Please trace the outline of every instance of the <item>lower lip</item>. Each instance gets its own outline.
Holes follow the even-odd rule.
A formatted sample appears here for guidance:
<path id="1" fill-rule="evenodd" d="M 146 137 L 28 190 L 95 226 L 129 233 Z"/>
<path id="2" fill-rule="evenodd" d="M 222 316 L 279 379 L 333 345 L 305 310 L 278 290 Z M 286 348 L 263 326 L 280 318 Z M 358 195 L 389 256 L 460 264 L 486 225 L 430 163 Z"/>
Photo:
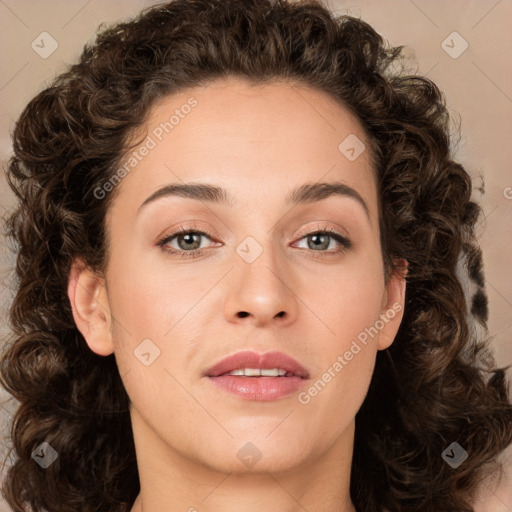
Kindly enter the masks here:
<path id="1" fill-rule="evenodd" d="M 210 380 L 220 388 L 248 400 L 261 401 L 273 401 L 297 392 L 308 380 L 297 376 L 291 377 L 248 377 L 240 376 L 224 375 L 216 377 L 209 377 Z"/>

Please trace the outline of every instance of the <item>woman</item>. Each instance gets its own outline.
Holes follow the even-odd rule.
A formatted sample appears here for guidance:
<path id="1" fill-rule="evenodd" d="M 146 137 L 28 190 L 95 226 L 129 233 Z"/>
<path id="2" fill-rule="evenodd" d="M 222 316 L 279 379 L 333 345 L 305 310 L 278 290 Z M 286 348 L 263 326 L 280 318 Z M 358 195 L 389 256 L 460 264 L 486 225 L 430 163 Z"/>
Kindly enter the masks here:
<path id="1" fill-rule="evenodd" d="M 439 90 L 429 79 L 390 72 L 402 48 L 386 48 L 381 37 L 365 22 L 346 16 L 336 18 L 318 2 L 179 0 L 144 11 L 137 19 L 105 29 L 72 68 L 30 102 L 17 123 L 8 179 L 21 204 L 7 224 L 18 245 L 18 288 L 10 313 L 15 338 L 2 357 L 3 386 L 20 401 L 11 436 L 17 457 L 4 484 L 4 495 L 14 510 L 161 512 L 170 510 L 227 511 L 472 511 L 479 481 L 496 466 L 497 455 L 512 442 L 512 416 L 503 369 L 494 369 L 485 336 L 472 328 L 470 316 L 486 327 L 487 305 L 482 291 L 467 308 L 459 268 L 461 262 L 482 287 L 482 260 L 473 229 L 481 208 L 470 199 L 471 178 L 450 153 L 447 112 Z"/>

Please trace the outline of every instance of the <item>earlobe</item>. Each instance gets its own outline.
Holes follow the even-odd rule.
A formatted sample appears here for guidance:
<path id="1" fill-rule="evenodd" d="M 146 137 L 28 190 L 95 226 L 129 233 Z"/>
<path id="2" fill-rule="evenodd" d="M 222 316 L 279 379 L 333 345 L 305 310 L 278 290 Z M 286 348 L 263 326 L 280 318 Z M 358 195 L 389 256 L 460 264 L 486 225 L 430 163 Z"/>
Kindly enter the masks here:
<path id="1" fill-rule="evenodd" d="M 379 333 L 377 345 L 377 350 L 385 350 L 392 344 L 395 338 L 402 320 L 405 306 L 406 279 L 408 263 L 403 257 L 401 262 L 406 269 L 400 274 L 394 272 L 386 286 L 385 299 L 381 313 L 381 318 L 383 323 L 383 327 Z"/>
<path id="2" fill-rule="evenodd" d="M 78 259 L 72 263 L 67 291 L 73 314 L 73 317 L 77 327 L 82 334 L 91 350 L 97 354 L 105 356 L 112 354 L 114 350 L 111 329 L 111 319 L 110 308 L 106 291 L 104 280 L 90 269 L 82 260 Z"/>

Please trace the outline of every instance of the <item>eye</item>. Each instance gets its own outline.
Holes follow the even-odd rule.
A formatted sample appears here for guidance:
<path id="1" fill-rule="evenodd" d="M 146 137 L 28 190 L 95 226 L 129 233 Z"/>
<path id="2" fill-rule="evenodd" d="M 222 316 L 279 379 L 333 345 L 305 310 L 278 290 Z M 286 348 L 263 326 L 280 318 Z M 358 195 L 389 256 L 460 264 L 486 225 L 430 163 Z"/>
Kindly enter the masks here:
<path id="1" fill-rule="evenodd" d="M 306 240 L 306 247 L 298 247 L 301 248 L 311 249 L 315 252 L 325 253 L 330 254 L 344 252 L 352 247 L 351 241 L 344 235 L 331 228 L 326 227 L 326 228 L 308 233 L 301 238 L 299 241 Z M 337 249 L 335 248 L 336 244 L 339 245 Z"/>
<path id="2" fill-rule="evenodd" d="M 204 251 L 204 247 L 201 247 L 201 238 L 204 237 L 208 238 L 212 241 L 212 237 L 209 233 L 192 227 L 188 228 L 181 228 L 165 236 L 164 238 L 157 242 L 157 246 L 161 247 L 166 252 L 179 255 L 181 257 L 187 257 L 192 258 L 200 256 Z M 175 242 L 174 247 L 170 244 Z"/>
<path id="3" fill-rule="evenodd" d="M 202 238 L 207 238 L 213 241 L 213 236 L 207 232 L 192 226 L 187 228 L 182 227 L 167 235 L 158 241 L 156 245 L 160 247 L 164 251 L 171 254 L 186 258 L 195 258 L 201 256 L 205 251 L 206 247 L 202 246 Z M 313 252 L 320 253 L 314 256 L 325 256 L 338 254 L 347 251 L 352 247 L 352 243 L 346 236 L 331 228 L 327 227 L 304 234 L 298 241 L 306 240 L 306 247 L 299 246 L 300 249 L 309 249 Z M 332 247 L 337 245 L 338 248 Z"/>

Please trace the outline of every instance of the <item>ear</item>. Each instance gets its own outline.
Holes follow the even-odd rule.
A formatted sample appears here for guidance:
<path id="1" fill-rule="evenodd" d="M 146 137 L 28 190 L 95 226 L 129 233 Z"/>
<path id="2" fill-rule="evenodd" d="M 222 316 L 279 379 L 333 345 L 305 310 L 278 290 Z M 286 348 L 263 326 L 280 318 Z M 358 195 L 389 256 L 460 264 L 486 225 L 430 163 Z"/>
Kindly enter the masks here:
<path id="1" fill-rule="evenodd" d="M 392 344 L 395 338 L 402 320 L 405 306 L 406 279 L 408 263 L 404 258 L 401 258 L 402 264 L 405 268 L 402 273 L 393 273 L 386 286 L 382 304 L 382 308 L 380 318 L 385 325 L 379 332 L 377 346 L 378 350 L 385 350 Z"/>
<path id="2" fill-rule="evenodd" d="M 82 260 L 78 259 L 73 262 L 70 273 L 67 292 L 76 326 L 84 337 L 90 349 L 96 354 L 106 356 L 112 354 L 114 350 L 111 329 L 111 319 L 110 308 L 104 278 L 93 272 Z"/>

